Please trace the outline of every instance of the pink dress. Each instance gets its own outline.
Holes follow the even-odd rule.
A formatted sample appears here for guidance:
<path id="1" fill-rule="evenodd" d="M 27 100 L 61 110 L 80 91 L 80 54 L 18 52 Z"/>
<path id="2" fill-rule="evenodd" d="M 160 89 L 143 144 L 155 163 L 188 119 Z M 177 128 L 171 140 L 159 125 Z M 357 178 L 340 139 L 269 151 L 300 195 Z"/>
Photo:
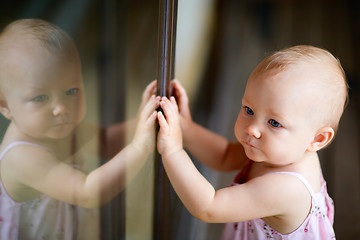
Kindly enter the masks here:
<path id="1" fill-rule="evenodd" d="M 58 240 L 69 240 L 78 239 L 79 218 L 86 213 L 85 209 L 62 202 L 45 195 L 41 195 L 38 197 L 25 202 L 15 202 L 8 194 L 0 178 L 0 239 L 9 240 L 26 239 L 43 240 L 41 239 Z M 28 144 L 44 148 L 43 147 L 32 143 L 18 141 L 20 142 L 14 142 L 7 146 L 0 154 L 0 163 L 5 154 L 12 148 L 22 144 Z"/>
<path id="2" fill-rule="evenodd" d="M 310 212 L 302 224 L 294 231 L 288 234 L 282 234 L 273 229 L 261 219 L 256 219 L 244 222 L 230 223 L 225 223 L 221 240 L 259 240 L 268 239 L 283 240 L 287 239 L 294 240 L 324 240 L 335 239 L 335 234 L 333 229 L 334 207 L 332 199 L 328 195 L 326 187 L 326 183 L 322 177 L 321 183 L 322 185 L 320 192 L 315 193 L 311 186 L 305 178 L 300 174 L 293 172 L 275 172 L 269 174 L 288 174 L 298 178 L 306 186 L 312 197 L 312 204 Z M 245 173 L 249 168 L 245 168 L 235 179 L 235 183 L 232 185 L 237 185 L 243 182 Z"/>

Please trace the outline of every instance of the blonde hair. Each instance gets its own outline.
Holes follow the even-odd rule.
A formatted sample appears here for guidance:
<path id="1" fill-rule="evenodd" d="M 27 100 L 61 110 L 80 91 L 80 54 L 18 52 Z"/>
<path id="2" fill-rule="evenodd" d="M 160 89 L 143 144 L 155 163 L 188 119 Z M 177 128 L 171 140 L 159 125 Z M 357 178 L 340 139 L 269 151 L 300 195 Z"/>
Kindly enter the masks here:
<path id="1" fill-rule="evenodd" d="M 20 39 L 28 40 L 32 40 L 38 43 L 43 47 L 49 51 L 53 53 L 60 54 L 67 54 L 77 52 L 75 45 L 71 37 L 64 31 L 58 27 L 46 21 L 39 19 L 21 19 L 13 22 L 6 26 L 2 32 L 0 36 L 0 51 L 3 48 L 7 41 L 22 40 Z"/>
<path id="2" fill-rule="evenodd" d="M 57 58 L 64 58 L 62 59 L 72 58 L 80 60 L 78 52 L 74 42 L 70 36 L 64 31 L 58 27 L 46 21 L 39 19 L 21 19 L 13 22 L 6 26 L 0 35 L 0 96 L 7 81 L 9 81 L 11 77 L 7 73 L 7 64 L 12 53 L 18 53 L 23 54 L 19 51 L 23 51 L 24 44 L 28 42 L 37 46 L 53 55 Z"/>
<path id="3" fill-rule="evenodd" d="M 319 66 L 317 70 L 320 73 L 325 73 L 325 77 L 318 77 L 311 80 L 320 82 L 324 88 L 322 90 L 327 89 L 329 94 L 328 93 L 322 107 L 326 110 L 325 115 L 321 118 L 328 123 L 329 123 L 336 133 L 339 122 L 344 109 L 348 102 L 348 85 L 346 79 L 345 73 L 339 60 L 326 50 L 317 47 L 306 45 L 298 45 L 278 51 L 270 55 L 261 61 L 254 70 L 250 76 L 254 77 L 261 74 L 276 74 L 280 72 L 285 71 L 291 67 L 307 64 Z"/>

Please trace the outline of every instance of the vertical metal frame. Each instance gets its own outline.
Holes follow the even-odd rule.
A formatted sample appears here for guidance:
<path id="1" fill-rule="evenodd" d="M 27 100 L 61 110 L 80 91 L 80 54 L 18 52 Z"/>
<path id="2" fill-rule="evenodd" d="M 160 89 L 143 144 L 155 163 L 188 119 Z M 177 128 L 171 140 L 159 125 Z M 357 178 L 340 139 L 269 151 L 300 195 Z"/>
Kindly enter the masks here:
<path id="1" fill-rule="evenodd" d="M 157 83 L 157 95 L 169 97 L 170 95 L 170 82 L 174 77 L 175 55 L 176 23 L 177 25 L 177 10 L 178 0 L 159 0 L 159 19 L 158 42 L 158 60 Z M 155 184 L 154 204 L 153 239 L 157 240 L 164 239 L 170 239 L 171 230 L 173 226 L 172 225 L 170 209 L 170 184 L 167 178 L 162 164 L 161 157 L 158 153 L 156 153 L 155 166 Z"/>
<path id="2" fill-rule="evenodd" d="M 172 57 L 173 53 L 172 48 L 173 42 L 173 24 L 174 0 L 159 0 L 159 15 L 158 48 L 158 54 L 157 89 L 157 94 L 160 96 L 165 96 L 169 97 L 170 82 L 172 69 Z"/>

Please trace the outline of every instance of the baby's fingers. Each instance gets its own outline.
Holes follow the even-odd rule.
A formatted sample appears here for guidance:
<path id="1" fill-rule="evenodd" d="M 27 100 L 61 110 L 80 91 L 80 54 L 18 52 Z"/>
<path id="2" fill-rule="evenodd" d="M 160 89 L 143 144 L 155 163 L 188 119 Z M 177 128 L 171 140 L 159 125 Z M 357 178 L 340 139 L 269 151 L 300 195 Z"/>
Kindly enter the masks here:
<path id="1" fill-rule="evenodd" d="M 161 129 L 165 130 L 165 132 L 168 128 L 169 127 L 167 122 L 162 112 L 160 110 L 157 114 L 158 121 Z"/>
<path id="2" fill-rule="evenodd" d="M 172 102 L 172 106 L 177 113 L 179 109 L 178 108 L 177 102 L 174 96 L 171 96 L 170 99 L 171 104 Z"/>
<path id="3" fill-rule="evenodd" d="M 188 98 L 187 94 L 185 90 L 178 80 L 174 80 L 173 83 L 173 87 L 174 95 L 178 101 L 180 106 L 188 104 Z"/>
<path id="4" fill-rule="evenodd" d="M 155 80 L 153 80 L 146 88 L 143 93 L 143 99 L 149 99 L 149 97 L 153 94 L 155 94 L 157 81 Z"/>
<path id="5" fill-rule="evenodd" d="M 181 84 L 176 78 L 173 82 L 173 87 L 175 92 L 179 94 L 179 96 L 183 97 L 187 99 L 188 97 L 186 92 L 184 88 Z"/>
<path id="6" fill-rule="evenodd" d="M 156 93 L 156 80 L 155 80 L 151 82 L 145 89 L 142 95 L 142 100 L 140 106 L 140 110 L 144 107 L 151 97 L 153 95 Z"/>
<path id="7" fill-rule="evenodd" d="M 153 95 L 145 105 L 141 112 L 140 116 L 141 120 L 148 119 L 155 111 L 157 107 L 158 109 L 160 102 L 160 97 L 155 97 L 155 95 Z"/>
<path id="8" fill-rule="evenodd" d="M 175 98 L 171 97 L 172 100 L 171 101 L 165 97 L 164 96 L 161 100 L 160 105 L 164 112 L 166 119 L 169 124 L 171 124 L 175 121 L 177 121 L 178 113 L 178 109 L 176 103 Z"/>
<path id="9" fill-rule="evenodd" d="M 147 120 L 146 122 L 151 124 L 155 123 L 155 121 L 157 117 L 157 112 L 155 111 L 153 111 L 150 116 Z"/>

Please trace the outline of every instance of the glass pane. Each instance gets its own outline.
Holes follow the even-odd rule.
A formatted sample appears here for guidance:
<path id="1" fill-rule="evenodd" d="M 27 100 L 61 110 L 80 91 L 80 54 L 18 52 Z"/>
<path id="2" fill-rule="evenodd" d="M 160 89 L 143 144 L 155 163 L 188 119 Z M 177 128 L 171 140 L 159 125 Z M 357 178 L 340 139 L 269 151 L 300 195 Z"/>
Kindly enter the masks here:
<path id="1" fill-rule="evenodd" d="M 2 29 L 14 20 L 26 18 L 39 18 L 56 25 L 65 31 L 74 41 L 79 52 L 86 99 L 87 110 L 84 121 L 97 126 L 106 127 L 114 135 L 115 145 L 110 145 L 106 133 L 103 129 L 92 130 L 84 135 L 78 132 L 78 138 L 73 142 L 63 140 L 67 146 L 80 148 L 89 172 L 108 162 L 114 155 L 130 143 L 135 127 L 136 120 L 144 89 L 156 76 L 158 1 L 126 1 L 108 0 L 104 1 L 90 0 L 68 1 L 35 1 L 8 1 L 1 6 L 0 13 L 0 28 Z M 154 182 L 152 153 L 143 164 L 138 168 L 125 169 L 123 182 L 129 182 L 124 190 L 108 203 L 103 206 L 90 209 L 79 207 L 70 209 L 72 222 L 80 222 L 73 230 L 78 239 L 152 239 L 153 198 Z M 1 115 L 0 122 L 0 133 L 2 140 L 10 121 Z M 90 133 L 91 137 L 82 147 L 83 138 Z M 138 171 L 134 179 L 129 179 L 130 174 Z M 59 236 L 65 236 L 69 233 L 63 231 Z"/>

